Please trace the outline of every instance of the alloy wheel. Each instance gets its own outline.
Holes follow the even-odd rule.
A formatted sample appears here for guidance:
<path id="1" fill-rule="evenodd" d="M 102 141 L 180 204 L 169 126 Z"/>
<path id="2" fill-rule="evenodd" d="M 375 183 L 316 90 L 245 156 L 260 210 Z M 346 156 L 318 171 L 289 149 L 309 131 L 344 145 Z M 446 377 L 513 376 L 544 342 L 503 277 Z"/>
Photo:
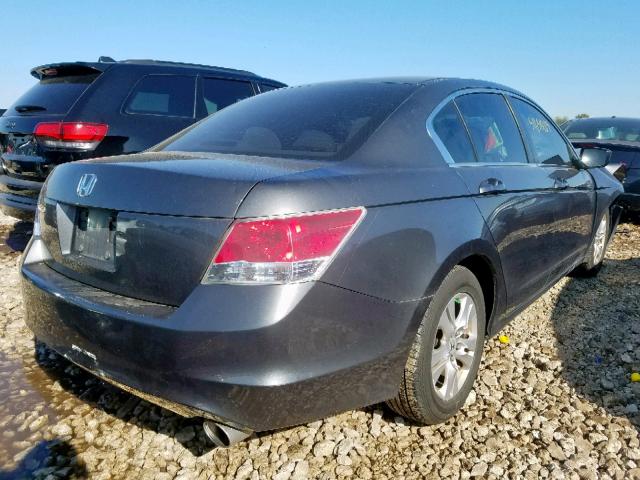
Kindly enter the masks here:
<path id="1" fill-rule="evenodd" d="M 471 296 L 465 293 L 457 293 L 450 299 L 440 317 L 436 332 L 431 361 L 432 382 L 436 393 L 442 400 L 448 401 L 455 397 L 464 384 L 473 363 L 477 349 L 478 329 L 478 320 L 476 306 Z"/>
<path id="2" fill-rule="evenodd" d="M 605 215 L 602 219 L 599 225 L 595 234 L 593 246 L 593 264 L 598 265 L 603 259 L 605 252 L 607 232 L 607 216 Z"/>

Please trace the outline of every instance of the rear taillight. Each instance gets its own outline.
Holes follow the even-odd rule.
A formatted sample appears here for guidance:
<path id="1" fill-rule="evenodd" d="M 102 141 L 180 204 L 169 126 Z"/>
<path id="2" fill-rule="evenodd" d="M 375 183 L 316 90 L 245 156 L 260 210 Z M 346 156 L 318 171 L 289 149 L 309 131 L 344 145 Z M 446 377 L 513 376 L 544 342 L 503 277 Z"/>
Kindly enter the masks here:
<path id="1" fill-rule="evenodd" d="M 47 147 L 63 149 L 89 151 L 94 150 L 107 134 L 108 128 L 106 124 L 80 122 L 45 122 L 37 124 L 34 130 L 34 135 L 39 143 Z"/>
<path id="2" fill-rule="evenodd" d="M 203 283 L 288 283 L 305 281 L 318 278 L 365 215 L 364 207 L 349 209 L 314 213 L 303 215 L 236 221 L 232 225 L 215 255 L 212 263 L 203 279 Z"/>

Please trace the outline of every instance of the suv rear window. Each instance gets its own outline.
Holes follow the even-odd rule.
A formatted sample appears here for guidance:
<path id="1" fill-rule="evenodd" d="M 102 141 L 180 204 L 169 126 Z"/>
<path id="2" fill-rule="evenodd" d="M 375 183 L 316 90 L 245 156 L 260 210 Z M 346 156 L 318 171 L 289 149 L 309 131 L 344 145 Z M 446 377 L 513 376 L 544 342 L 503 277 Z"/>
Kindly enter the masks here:
<path id="1" fill-rule="evenodd" d="M 267 95 L 259 95 L 235 104 L 208 118 L 161 148 L 168 151 L 211 152 L 277 157 L 341 160 L 363 144 L 371 134 L 417 87 L 409 84 L 377 83 L 329 83 L 320 85 L 295 87 L 276 90 Z"/>
<path id="2" fill-rule="evenodd" d="M 65 114 L 69 111 L 71 107 L 87 88 L 99 75 L 99 73 L 76 75 L 64 75 L 45 78 L 41 80 L 21 96 L 8 110 L 7 115 L 50 114 Z"/>
<path id="3" fill-rule="evenodd" d="M 184 117 L 193 117 L 195 100 L 195 77 L 191 76 L 171 75 L 147 75 L 141 79 L 127 99 L 124 111 L 131 114 L 145 114 Z"/>

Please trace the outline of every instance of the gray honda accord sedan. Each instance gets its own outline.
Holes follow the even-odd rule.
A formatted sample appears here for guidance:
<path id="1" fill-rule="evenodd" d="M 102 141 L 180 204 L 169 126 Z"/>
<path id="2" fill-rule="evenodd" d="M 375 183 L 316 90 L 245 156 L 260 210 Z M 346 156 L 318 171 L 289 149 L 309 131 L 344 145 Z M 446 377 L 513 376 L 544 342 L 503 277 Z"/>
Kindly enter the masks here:
<path id="1" fill-rule="evenodd" d="M 604 168 L 610 151 L 584 148 L 581 159 L 544 111 L 525 95 L 506 87 L 483 81 L 436 78 L 403 78 L 337 82 L 288 88 L 246 99 L 183 131 L 145 153 L 65 164 L 55 168 L 41 194 L 34 233 L 21 267 L 28 324 L 38 338 L 71 361 L 130 392 L 186 416 L 203 417 L 205 432 L 218 446 L 236 442 L 250 433 L 289 426 L 381 401 L 415 422 L 434 425 L 456 414 L 473 386 L 486 337 L 496 332 L 568 272 L 597 274 L 618 220 L 621 185 Z"/>

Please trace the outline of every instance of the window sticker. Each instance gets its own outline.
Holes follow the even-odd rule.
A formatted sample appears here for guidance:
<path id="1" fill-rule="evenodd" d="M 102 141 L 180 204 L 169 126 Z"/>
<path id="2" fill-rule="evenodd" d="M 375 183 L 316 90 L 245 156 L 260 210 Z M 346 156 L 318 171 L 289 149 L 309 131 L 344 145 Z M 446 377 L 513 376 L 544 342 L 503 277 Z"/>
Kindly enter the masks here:
<path id="1" fill-rule="evenodd" d="M 487 153 L 501 148 L 504 143 L 499 130 L 495 122 L 488 127 L 487 135 L 484 148 L 484 152 Z"/>
<path id="2" fill-rule="evenodd" d="M 551 127 L 548 121 L 545 120 L 545 119 L 533 117 L 528 117 L 527 121 L 532 129 L 538 132 L 543 133 L 547 133 L 547 134 L 551 132 Z"/>

